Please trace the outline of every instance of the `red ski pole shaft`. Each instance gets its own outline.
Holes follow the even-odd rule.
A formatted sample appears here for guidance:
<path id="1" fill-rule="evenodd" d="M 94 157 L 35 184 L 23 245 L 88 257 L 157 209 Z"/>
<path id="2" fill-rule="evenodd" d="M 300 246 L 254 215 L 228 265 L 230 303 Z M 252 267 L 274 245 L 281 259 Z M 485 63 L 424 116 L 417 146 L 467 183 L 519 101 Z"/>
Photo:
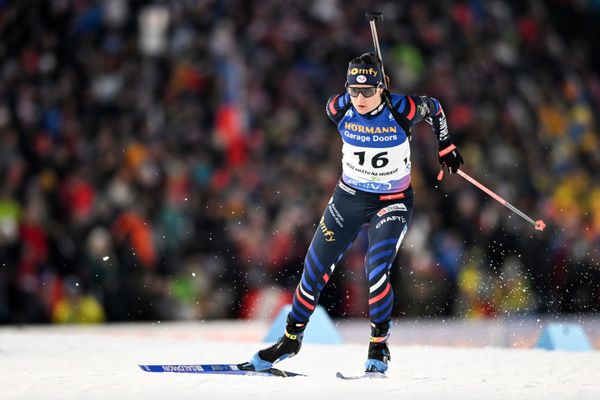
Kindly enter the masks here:
<path id="1" fill-rule="evenodd" d="M 456 172 L 465 179 L 474 185 L 497 201 L 515 213 L 534 226 L 535 229 L 538 230 L 543 231 L 545 227 L 545 223 L 541 220 L 535 221 L 510 203 L 494 192 L 460 169 Z M 438 180 L 441 180 L 443 173 L 443 169 L 438 176 Z"/>

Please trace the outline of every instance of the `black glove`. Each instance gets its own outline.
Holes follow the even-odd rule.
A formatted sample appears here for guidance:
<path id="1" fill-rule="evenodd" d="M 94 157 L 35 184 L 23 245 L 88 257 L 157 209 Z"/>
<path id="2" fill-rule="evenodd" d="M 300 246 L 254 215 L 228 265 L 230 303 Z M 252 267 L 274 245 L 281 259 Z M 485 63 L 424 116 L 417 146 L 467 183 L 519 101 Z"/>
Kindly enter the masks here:
<path id="1" fill-rule="evenodd" d="M 445 164 L 451 174 L 456 173 L 460 166 L 460 165 L 464 163 L 463 159 L 455 145 L 448 141 L 449 142 L 440 142 L 439 145 L 439 153 L 438 153 L 440 165 L 443 167 Z"/>

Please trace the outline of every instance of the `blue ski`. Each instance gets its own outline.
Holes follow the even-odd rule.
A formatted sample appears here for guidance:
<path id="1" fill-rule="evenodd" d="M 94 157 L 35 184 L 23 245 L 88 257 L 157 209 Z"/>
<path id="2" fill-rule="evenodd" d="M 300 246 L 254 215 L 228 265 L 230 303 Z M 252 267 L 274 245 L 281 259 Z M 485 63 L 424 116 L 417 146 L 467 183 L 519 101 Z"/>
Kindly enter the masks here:
<path id="1" fill-rule="evenodd" d="M 162 365 L 138 365 L 142 370 L 146 372 L 160 373 L 164 372 L 179 373 L 208 374 L 244 375 L 251 376 L 283 377 L 306 376 L 302 374 L 272 368 L 262 371 L 257 371 L 249 369 L 243 369 L 239 367 L 245 364 L 166 364 Z"/>

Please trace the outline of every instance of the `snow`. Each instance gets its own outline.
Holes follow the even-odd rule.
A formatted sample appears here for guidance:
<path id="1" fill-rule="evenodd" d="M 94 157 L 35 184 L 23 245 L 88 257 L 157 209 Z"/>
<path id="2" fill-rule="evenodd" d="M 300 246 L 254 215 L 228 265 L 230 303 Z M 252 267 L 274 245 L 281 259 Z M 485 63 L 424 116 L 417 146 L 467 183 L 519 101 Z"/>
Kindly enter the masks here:
<path id="1" fill-rule="evenodd" d="M 271 399 L 342 398 L 347 400 L 373 398 L 434 399 L 600 399 L 600 357 L 598 352 L 572 353 L 519 348 L 419 346 L 405 346 L 393 341 L 391 348 L 392 360 L 387 380 L 343 381 L 334 377 L 337 371 L 352 375 L 361 373 L 366 354 L 367 340 L 353 340 L 343 345 L 325 345 L 305 344 L 298 356 L 278 365 L 283 369 L 308 374 L 308 377 L 276 378 L 182 374 L 152 374 L 141 371 L 137 364 L 206 363 L 235 363 L 247 360 L 253 353 L 264 345 L 260 340 L 268 328 L 268 323 L 216 322 L 105 325 L 84 327 L 0 327 L 0 398 L 5 399 L 151 399 L 167 398 L 188 399 Z M 368 323 L 362 320 L 360 324 L 340 325 L 345 337 L 363 336 Z M 427 327 L 435 335 L 436 324 L 430 323 Z"/>

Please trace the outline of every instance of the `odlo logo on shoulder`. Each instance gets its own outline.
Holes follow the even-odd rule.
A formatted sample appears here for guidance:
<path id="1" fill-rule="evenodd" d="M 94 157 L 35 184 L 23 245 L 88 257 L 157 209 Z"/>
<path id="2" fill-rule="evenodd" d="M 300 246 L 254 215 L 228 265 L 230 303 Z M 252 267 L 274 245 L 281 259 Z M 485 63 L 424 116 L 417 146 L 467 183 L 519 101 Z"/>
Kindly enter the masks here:
<path id="1" fill-rule="evenodd" d="M 323 234 L 327 242 L 331 242 L 335 241 L 335 234 L 333 231 L 329 230 L 324 221 L 324 217 L 322 217 L 319 224 L 319 227 Z"/>

